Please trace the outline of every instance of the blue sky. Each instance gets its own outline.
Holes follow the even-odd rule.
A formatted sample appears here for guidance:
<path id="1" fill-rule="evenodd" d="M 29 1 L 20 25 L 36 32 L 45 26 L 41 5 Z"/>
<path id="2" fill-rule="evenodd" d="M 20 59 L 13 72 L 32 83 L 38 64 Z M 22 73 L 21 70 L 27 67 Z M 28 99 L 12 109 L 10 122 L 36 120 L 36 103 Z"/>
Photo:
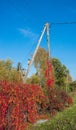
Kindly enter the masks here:
<path id="1" fill-rule="evenodd" d="M 4 59 L 10 58 L 14 62 L 14 66 L 18 64 L 16 63 L 20 61 L 22 63 L 23 67 L 27 69 L 27 61 L 33 53 L 37 44 L 37 41 L 40 35 L 44 25 L 47 22 L 51 23 L 54 22 L 67 22 L 76 21 L 76 1 L 74 0 L 4 0 L 0 1 L 0 59 Z M 74 25 L 57 25 L 51 26 L 50 31 L 50 33 L 51 37 L 50 36 L 51 42 L 51 53 L 52 57 L 54 57 L 59 58 L 62 63 L 66 65 L 69 70 L 71 75 L 72 75 L 73 79 L 76 79 L 76 24 Z M 42 41 L 41 46 L 47 49 L 47 45 L 45 35 Z M 32 69 L 31 72 L 32 74 Z"/>

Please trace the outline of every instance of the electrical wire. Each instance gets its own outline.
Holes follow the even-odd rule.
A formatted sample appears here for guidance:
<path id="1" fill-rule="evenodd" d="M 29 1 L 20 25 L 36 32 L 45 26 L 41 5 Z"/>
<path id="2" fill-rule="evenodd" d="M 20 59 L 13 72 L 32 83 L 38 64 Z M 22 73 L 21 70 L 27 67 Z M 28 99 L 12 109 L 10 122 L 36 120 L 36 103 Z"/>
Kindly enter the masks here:
<path id="1" fill-rule="evenodd" d="M 76 24 L 76 22 L 60 22 L 58 23 L 50 23 L 50 25 L 58 25 L 69 24 Z"/>

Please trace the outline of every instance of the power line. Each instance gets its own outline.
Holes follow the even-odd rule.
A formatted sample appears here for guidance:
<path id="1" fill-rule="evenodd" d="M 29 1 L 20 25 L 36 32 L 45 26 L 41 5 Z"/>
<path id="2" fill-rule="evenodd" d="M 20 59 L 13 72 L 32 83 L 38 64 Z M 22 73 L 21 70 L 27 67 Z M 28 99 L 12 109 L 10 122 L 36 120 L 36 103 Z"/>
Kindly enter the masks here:
<path id="1" fill-rule="evenodd" d="M 59 25 L 70 24 L 76 24 L 76 22 L 59 22 L 57 23 L 50 23 L 50 25 Z"/>

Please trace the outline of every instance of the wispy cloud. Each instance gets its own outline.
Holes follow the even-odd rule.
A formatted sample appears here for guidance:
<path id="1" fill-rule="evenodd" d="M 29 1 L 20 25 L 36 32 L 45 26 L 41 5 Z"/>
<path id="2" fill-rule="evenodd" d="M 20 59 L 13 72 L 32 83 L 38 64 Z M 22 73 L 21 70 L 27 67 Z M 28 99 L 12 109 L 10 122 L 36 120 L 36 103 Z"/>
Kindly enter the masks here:
<path id="1" fill-rule="evenodd" d="M 19 28 L 18 31 L 23 35 L 31 40 L 35 41 L 36 39 L 37 41 L 38 36 L 39 35 L 33 32 L 29 29 L 27 29 Z"/>

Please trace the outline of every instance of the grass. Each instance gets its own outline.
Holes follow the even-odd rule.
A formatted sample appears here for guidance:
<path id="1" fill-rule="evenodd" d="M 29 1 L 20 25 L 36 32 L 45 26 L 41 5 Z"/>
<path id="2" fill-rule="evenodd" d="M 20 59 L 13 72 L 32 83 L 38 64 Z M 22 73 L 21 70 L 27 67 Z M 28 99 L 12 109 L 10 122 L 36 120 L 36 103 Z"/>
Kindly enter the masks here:
<path id="1" fill-rule="evenodd" d="M 76 130 L 76 96 L 73 97 L 74 101 L 74 105 L 61 112 L 58 112 L 57 115 L 50 119 L 48 122 L 35 126 L 32 127 L 31 130 Z"/>

